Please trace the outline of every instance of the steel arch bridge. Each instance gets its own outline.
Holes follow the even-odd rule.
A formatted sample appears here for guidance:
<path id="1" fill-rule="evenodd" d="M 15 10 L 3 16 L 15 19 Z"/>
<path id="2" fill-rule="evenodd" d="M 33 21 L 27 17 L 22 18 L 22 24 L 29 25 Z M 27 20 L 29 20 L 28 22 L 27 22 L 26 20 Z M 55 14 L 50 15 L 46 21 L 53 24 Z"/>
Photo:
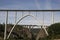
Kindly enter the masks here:
<path id="1" fill-rule="evenodd" d="M 4 36 L 4 40 L 9 38 L 10 36 L 10 35 L 15 27 L 20 21 L 29 16 L 36 20 L 37 22 L 41 23 L 36 17 L 30 14 L 30 12 L 51 12 L 51 16 L 52 20 L 51 18 L 52 23 L 51 24 L 55 23 L 54 22 L 54 13 L 52 12 L 60 12 L 60 10 L 0 10 L 0 11 L 4 12 L 3 11 L 7 12 L 6 15 L 5 28 Z M 10 32 L 8 36 L 6 36 L 6 30 L 8 22 L 8 13 L 9 11 L 16 12 L 15 17 L 15 23 Z M 18 18 L 20 19 L 16 22 L 16 20 L 17 16 L 16 18 L 17 12 L 29 12 L 28 15 L 22 16 L 22 18 Z M 45 31 L 45 32 L 48 36 L 48 33 L 44 27 L 44 13 L 43 16 L 43 21 L 42 19 L 43 22 L 42 23 L 43 27 L 42 27 Z M 6 37 L 7 37 L 7 38 L 6 39 Z"/>

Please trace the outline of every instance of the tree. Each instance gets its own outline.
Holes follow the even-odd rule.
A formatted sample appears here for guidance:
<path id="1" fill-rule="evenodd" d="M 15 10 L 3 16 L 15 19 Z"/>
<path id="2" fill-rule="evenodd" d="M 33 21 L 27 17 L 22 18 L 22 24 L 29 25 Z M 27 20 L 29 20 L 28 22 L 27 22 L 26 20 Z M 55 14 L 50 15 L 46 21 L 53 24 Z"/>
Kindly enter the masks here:
<path id="1" fill-rule="evenodd" d="M 56 23 L 54 24 L 53 24 L 48 27 L 48 31 L 50 38 L 52 37 L 56 38 L 58 34 L 59 35 L 60 35 L 60 23 Z M 60 38 L 60 37 L 59 37 L 59 38 Z"/>

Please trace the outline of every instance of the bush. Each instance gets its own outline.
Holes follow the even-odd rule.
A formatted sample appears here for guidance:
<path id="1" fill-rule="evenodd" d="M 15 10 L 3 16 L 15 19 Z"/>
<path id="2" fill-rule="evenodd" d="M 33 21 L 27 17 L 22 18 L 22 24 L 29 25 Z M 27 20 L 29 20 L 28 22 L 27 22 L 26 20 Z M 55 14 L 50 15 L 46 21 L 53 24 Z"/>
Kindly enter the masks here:
<path id="1" fill-rule="evenodd" d="M 55 38 L 59 36 L 56 35 L 60 35 L 60 23 L 56 23 L 51 25 L 48 27 L 49 38 L 50 36 L 50 38 L 53 37 L 54 38 L 55 36 Z M 60 38 L 60 37 L 59 37 L 59 38 Z"/>

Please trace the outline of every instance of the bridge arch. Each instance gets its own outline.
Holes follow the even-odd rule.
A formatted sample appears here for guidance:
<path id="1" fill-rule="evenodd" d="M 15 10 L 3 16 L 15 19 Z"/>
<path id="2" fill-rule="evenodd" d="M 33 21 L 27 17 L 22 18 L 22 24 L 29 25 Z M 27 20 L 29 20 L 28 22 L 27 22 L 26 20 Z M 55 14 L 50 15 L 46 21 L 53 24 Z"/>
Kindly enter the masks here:
<path id="1" fill-rule="evenodd" d="M 22 18 L 18 20 L 14 25 L 11 30 L 10 33 L 8 34 L 7 39 L 10 37 L 10 35 L 12 33 L 13 30 L 18 23 L 25 18 L 29 16 L 33 17 L 35 20 L 40 23 L 40 21 L 34 16 L 33 15 L 27 15 L 22 17 Z M 48 33 L 45 33 L 48 34 Z M 46 31 L 47 32 L 47 31 Z"/>

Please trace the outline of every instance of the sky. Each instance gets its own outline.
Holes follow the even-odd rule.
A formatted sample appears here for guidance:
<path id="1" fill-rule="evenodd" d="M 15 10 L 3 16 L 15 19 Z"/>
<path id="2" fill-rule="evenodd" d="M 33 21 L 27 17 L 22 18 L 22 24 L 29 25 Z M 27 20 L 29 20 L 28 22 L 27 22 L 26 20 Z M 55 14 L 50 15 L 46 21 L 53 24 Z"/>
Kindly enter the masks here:
<path id="1" fill-rule="evenodd" d="M 49 9 L 53 10 L 51 9 L 55 10 L 58 9 L 56 10 L 60 10 L 60 0 L 0 0 L 0 10 L 3 9 L 7 9 L 11 10 L 9 9 L 13 10 L 11 9 L 18 10 L 51 10 Z M 29 16 L 25 18 L 19 23 L 22 24 L 42 24 L 38 22 L 36 22 L 38 21 L 33 18 Z M 44 23 L 47 25 L 51 24 L 51 12 L 45 12 L 44 14 Z M 14 18 L 15 14 L 14 16 L 15 12 L 9 12 L 9 16 L 8 20 L 9 22 L 7 23 L 14 23 L 14 20 L 13 22 Z M 55 22 L 60 22 L 60 12 L 54 12 L 54 18 Z M 1 23 L 5 22 L 5 18 L 6 12 L 0 12 L 0 23 Z M 37 12 L 37 19 L 41 21 L 40 22 L 42 21 L 42 17 L 43 17 L 42 15 L 43 11 L 42 13 L 40 12 L 41 13 Z M 17 20 L 21 17 L 22 13 L 20 12 L 17 12 Z M 26 15 L 30 14 L 27 12 L 25 12 L 22 14 Z M 31 12 L 33 13 L 30 13 L 32 15 L 36 16 L 35 12 Z M 3 15 L 3 16 L 2 17 L 2 15 Z"/>
<path id="2" fill-rule="evenodd" d="M 26 9 L 24 10 L 31 9 L 40 9 L 38 10 L 45 9 L 60 9 L 60 0 L 0 0 L 0 9 L 20 9 L 18 10 L 24 9 L 22 10 Z M 37 6 L 38 6 L 38 7 L 37 8 Z"/>

